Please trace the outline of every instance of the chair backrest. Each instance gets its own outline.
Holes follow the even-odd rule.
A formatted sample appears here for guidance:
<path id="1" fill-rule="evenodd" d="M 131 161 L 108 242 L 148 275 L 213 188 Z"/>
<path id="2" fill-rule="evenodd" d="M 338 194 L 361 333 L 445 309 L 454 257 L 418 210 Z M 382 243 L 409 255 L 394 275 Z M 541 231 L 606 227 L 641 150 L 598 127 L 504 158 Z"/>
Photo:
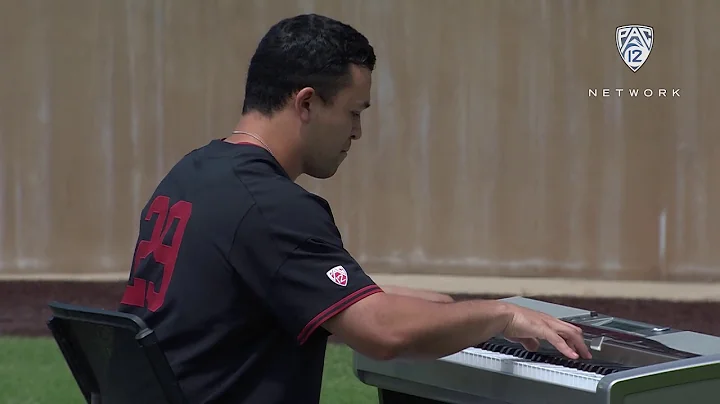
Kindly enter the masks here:
<path id="1" fill-rule="evenodd" d="M 187 401 L 163 352 L 154 333 L 138 316 L 107 310 L 90 308 L 51 301 L 50 306 L 52 315 L 47 324 L 75 379 L 87 402 L 93 404 L 187 404 Z"/>

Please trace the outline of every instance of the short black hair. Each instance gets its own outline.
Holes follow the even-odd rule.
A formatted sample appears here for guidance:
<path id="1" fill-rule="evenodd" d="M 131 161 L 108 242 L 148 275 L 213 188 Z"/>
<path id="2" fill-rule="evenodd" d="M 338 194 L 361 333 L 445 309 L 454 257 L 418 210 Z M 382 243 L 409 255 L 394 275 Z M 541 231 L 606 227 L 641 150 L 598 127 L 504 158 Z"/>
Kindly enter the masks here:
<path id="1" fill-rule="evenodd" d="M 324 103 L 331 103 L 337 92 L 349 84 L 350 76 L 350 65 L 353 64 L 373 70 L 376 62 L 374 51 L 367 38 L 349 25 L 325 16 L 314 14 L 304 14 L 289 18 L 283 19 L 271 27 L 261 40 L 250 62 L 247 77 L 244 102 L 242 112 L 257 111 L 268 116 L 284 107 L 293 94 L 305 87 L 313 87 Z"/>

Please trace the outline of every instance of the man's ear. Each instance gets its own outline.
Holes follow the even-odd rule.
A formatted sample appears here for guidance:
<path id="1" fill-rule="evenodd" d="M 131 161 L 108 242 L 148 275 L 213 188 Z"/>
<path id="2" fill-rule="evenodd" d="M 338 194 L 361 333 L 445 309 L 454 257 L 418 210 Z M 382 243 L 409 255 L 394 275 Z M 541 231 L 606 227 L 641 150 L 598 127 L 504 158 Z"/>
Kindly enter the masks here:
<path id="1" fill-rule="evenodd" d="M 296 112 L 300 118 L 303 122 L 308 122 L 311 117 L 311 107 L 316 96 L 317 95 L 314 89 L 310 87 L 306 87 L 298 91 L 294 99 L 294 108 Z"/>

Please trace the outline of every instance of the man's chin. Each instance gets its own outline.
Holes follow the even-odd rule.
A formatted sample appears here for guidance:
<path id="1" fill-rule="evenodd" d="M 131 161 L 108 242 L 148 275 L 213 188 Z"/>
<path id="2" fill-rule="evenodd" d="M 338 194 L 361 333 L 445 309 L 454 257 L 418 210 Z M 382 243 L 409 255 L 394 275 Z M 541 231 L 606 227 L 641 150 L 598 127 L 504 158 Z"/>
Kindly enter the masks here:
<path id="1" fill-rule="evenodd" d="M 333 167 L 327 167 L 319 168 L 315 167 L 313 168 L 307 169 L 304 173 L 309 176 L 318 179 L 328 179 L 336 174 L 340 166 L 344 160 L 347 156 L 347 152 L 341 152 L 337 162 Z"/>
<path id="2" fill-rule="evenodd" d="M 336 174 L 338 167 L 334 167 L 336 168 L 332 170 L 315 170 L 306 172 L 305 174 L 311 177 L 318 179 L 326 179 L 330 178 Z"/>

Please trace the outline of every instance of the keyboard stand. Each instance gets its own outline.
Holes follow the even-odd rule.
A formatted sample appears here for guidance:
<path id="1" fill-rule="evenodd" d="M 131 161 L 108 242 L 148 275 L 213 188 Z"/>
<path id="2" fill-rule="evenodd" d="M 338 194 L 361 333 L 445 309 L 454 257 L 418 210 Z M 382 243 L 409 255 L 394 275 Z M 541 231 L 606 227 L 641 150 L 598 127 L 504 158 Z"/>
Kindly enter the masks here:
<path id="1" fill-rule="evenodd" d="M 402 393 L 390 390 L 382 389 L 378 389 L 379 404 L 447 404 L 440 401 L 429 399 L 424 398 Z"/>
<path id="2" fill-rule="evenodd" d="M 452 404 L 451 402 L 435 400 L 411 395 L 384 389 L 378 389 L 379 404 Z M 499 401 L 474 398 L 472 402 L 476 404 L 508 404 L 508 403 Z"/>

